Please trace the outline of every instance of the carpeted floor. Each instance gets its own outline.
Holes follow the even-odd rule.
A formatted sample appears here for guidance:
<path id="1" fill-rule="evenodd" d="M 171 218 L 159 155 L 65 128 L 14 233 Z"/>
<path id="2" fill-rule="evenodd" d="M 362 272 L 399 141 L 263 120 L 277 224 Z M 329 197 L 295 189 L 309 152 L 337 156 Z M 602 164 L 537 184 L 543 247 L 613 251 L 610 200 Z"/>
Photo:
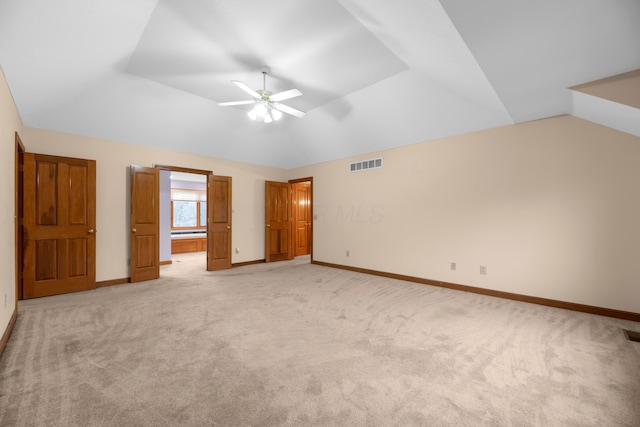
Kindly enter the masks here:
<path id="1" fill-rule="evenodd" d="M 302 426 L 640 426 L 640 344 L 626 340 L 623 329 L 640 330 L 638 323 L 516 302 L 312 265 L 307 256 L 286 262 L 254 265 L 218 272 L 206 272 L 204 256 L 174 256 L 174 264 L 162 268 L 162 279 L 20 302 L 18 321 L 0 363 L 0 426 L 272 426 L 279 425 Z"/>

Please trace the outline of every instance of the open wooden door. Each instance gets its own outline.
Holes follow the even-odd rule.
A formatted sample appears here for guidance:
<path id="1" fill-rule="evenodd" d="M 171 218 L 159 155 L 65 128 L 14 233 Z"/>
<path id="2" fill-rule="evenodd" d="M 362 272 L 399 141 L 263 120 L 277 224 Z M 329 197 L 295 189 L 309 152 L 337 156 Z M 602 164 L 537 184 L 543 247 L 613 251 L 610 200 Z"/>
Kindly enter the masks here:
<path id="1" fill-rule="evenodd" d="M 291 192 L 292 188 L 290 183 L 280 182 L 266 181 L 265 194 L 265 217 L 266 225 L 265 240 L 266 244 L 265 255 L 266 262 L 288 260 L 294 258 L 293 238 L 292 198 Z"/>
<path id="2" fill-rule="evenodd" d="M 131 165 L 131 186 L 130 203 L 131 207 L 130 222 L 130 269 L 131 283 L 159 278 L 160 269 L 159 252 L 159 169 Z"/>
<path id="3" fill-rule="evenodd" d="M 96 161 L 28 153 L 23 153 L 24 166 L 24 207 L 23 246 L 24 250 L 23 269 L 23 298 L 31 298 L 87 290 L 95 288 L 96 243 L 95 239 L 96 209 Z"/>
<path id="4" fill-rule="evenodd" d="M 311 192 L 311 181 L 292 182 L 292 199 L 294 218 L 294 232 L 295 256 L 311 254 L 312 219 Z"/>
<path id="5" fill-rule="evenodd" d="M 208 177 L 208 192 L 207 196 L 208 210 L 207 270 L 211 271 L 231 268 L 232 264 L 232 229 L 231 225 L 232 221 L 232 182 L 231 177 L 217 176 L 210 174 Z"/>

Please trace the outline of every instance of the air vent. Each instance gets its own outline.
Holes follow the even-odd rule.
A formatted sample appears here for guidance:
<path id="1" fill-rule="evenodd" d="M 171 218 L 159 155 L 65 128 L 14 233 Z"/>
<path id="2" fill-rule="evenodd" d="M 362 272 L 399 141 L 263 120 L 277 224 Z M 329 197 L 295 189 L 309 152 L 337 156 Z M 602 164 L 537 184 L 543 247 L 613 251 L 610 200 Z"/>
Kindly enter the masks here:
<path id="1" fill-rule="evenodd" d="M 624 330 L 626 336 L 628 340 L 636 342 L 640 342 L 640 332 L 633 331 L 629 330 Z"/>
<path id="2" fill-rule="evenodd" d="M 355 172 L 362 171 L 379 168 L 383 167 L 383 158 L 377 158 L 375 159 L 368 160 L 357 162 L 351 163 L 349 166 L 349 172 Z"/>

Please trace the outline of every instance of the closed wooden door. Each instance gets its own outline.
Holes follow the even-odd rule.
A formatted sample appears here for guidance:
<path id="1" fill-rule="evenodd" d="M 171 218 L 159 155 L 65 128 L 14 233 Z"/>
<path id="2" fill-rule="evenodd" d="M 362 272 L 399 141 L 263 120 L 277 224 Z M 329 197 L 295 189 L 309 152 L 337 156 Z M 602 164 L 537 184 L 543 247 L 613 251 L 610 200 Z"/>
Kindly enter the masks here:
<path id="1" fill-rule="evenodd" d="M 208 182 L 208 192 L 207 196 L 208 210 L 207 270 L 210 271 L 231 268 L 232 264 L 232 183 L 231 177 L 209 175 Z"/>
<path id="2" fill-rule="evenodd" d="M 294 226 L 295 256 L 306 255 L 311 253 L 311 227 L 312 223 L 311 218 L 311 183 L 306 181 L 304 182 L 294 182 L 292 185 L 292 197 L 294 216 Z"/>
<path id="3" fill-rule="evenodd" d="M 23 240 L 24 257 L 23 262 L 23 298 L 31 298 L 86 290 L 95 288 L 96 242 L 95 238 L 96 210 L 96 161 L 28 153 L 24 153 L 24 217 Z"/>
<path id="4" fill-rule="evenodd" d="M 292 232 L 293 226 L 291 184 L 284 182 L 279 182 L 267 181 L 265 189 L 265 215 L 266 225 L 265 240 L 266 244 L 265 257 L 266 262 L 285 260 L 292 259 L 294 255 Z"/>
<path id="5" fill-rule="evenodd" d="M 159 169 L 131 165 L 131 190 L 130 199 L 131 203 L 130 222 L 130 271 L 131 283 L 159 278 L 160 269 L 159 254 Z"/>

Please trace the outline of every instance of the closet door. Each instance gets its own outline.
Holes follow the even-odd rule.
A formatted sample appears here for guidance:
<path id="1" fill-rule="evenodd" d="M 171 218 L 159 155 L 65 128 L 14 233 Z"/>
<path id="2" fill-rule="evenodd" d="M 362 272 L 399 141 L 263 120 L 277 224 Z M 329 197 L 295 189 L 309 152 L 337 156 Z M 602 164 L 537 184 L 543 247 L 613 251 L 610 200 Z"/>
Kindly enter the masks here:
<path id="1" fill-rule="evenodd" d="M 292 189 L 291 184 L 286 182 L 279 182 L 267 181 L 265 191 L 265 217 L 266 223 L 265 240 L 266 244 L 265 255 L 266 262 L 288 260 L 294 258 L 294 252 L 292 234 L 293 224 L 292 197 L 291 193 Z"/>
<path id="2" fill-rule="evenodd" d="M 23 272 L 23 298 L 31 298 L 86 290 L 95 288 L 96 240 L 95 232 L 96 216 L 96 162 L 92 160 L 79 159 L 28 153 L 24 153 L 24 216 L 23 243 L 24 247 Z"/>

